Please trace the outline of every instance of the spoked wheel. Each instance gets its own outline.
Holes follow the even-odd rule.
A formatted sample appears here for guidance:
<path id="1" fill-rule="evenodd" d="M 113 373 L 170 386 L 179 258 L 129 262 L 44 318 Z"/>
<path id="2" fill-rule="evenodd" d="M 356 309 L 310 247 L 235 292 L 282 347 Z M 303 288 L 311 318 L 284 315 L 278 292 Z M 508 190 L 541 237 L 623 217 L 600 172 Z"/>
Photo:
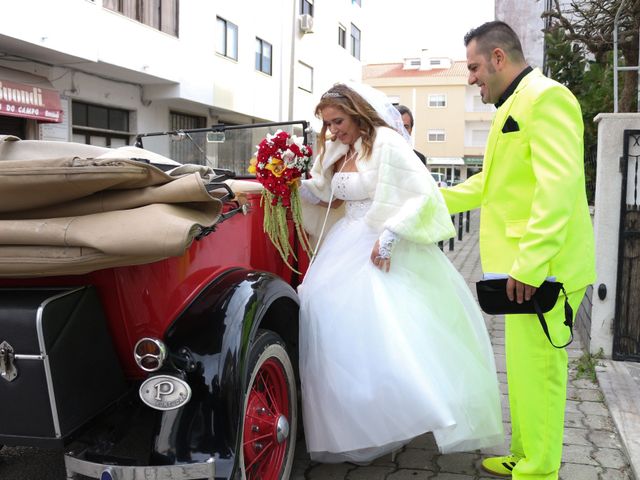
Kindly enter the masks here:
<path id="1" fill-rule="evenodd" d="M 297 424 L 297 391 L 293 367 L 283 341 L 277 334 L 266 330 L 259 331 L 250 348 L 249 359 L 249 380 L 245 397 L 243 415 L 242 446 L 240 454 L 240 463 L 242 478 L 248 480 L 285 480 L 289 478 L 293 462 L 295 447 Z"/>

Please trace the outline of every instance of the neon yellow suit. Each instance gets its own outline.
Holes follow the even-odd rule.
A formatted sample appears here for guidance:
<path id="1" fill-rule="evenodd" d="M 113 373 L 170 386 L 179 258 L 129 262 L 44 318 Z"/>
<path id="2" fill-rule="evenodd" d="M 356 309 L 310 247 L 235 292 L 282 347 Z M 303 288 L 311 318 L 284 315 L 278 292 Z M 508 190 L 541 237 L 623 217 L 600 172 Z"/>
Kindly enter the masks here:
<path id="1" fill-rule="evenodd" d="M 563 282 L 575 313 L 587 286 L 595 280 L 593 231 L 586 198 L 583 162 L 583 125 L 579 104 L 570 91 L 534 69 L 522 79 L 515 90 L 496 112 L 487 142 L 483 170 L 458 186 L 441 190 L 450 212 L 455 213 L 481 207 L 480 234 L 480 253 L 484 272 L 505 273 L 526 284 L 537 286 L 549 275 Z M 511 452 L 520 459 L 512 473 L 514 479 L 557 479 L 561 461 L 567 370 L 566 350 L 552 348 L 535 315 L 510 315 L 505 318 L 506 356 L 512 426 Z M 569 331 L 563 324 L 563 294 L 555 307 L 545 315 L 552 338 L 557 345 L 567 342 Z"/>

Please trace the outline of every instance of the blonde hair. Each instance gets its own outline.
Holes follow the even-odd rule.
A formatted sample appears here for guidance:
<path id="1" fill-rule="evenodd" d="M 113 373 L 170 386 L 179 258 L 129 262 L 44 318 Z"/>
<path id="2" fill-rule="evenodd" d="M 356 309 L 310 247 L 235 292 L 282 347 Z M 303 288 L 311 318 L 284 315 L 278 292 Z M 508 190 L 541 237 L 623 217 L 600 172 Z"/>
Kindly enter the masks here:
<path id="1" fill-rule="evenodd" d="M 330 107 L 336 108 L 342 111 L 354 121 L 358 127 L 362 142 L 363 158 L 367 159 L 370 157 L 376 134 L 376 127 L 384 126 L 389 127 L 389 125 L 381 118 L 373 107 L 360 95 L 345 85 L 338 82 L 326 92 L 322 96 L 320 101 L 317 105 L 314 113 L 317 118 L 322 119 L 321 113 L 325 108 Z M 325 141 L 327 137 L 327 125 L 323 124 L 318 139 L 319 162 L 323 160 L 325 152 Z"/>

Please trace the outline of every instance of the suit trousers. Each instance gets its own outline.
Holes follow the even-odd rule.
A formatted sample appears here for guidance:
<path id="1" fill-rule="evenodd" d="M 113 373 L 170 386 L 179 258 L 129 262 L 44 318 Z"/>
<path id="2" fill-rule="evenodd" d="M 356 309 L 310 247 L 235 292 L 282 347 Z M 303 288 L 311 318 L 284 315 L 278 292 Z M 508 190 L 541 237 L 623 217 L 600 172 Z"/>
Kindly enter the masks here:
<path id="1" fill-rule="evenodd" d="M 505 315 L 505 344 L 508 388 L 512 428 L 511 453 L 521 458 L 512 472 L 512 479 L 517 480 L 557 480 L 561 463 L 568 368 L 568 356 L 566 350 L 554 348 L 544 334 L 537 315 Z M 569 329 L 564 324 L 564 295 L 562 291 L 554 308 L 545 314 L 552 341 L 557 345 L 563 345 L 569 338 Z M 566 294 L 575 316 L 586 289 Z"/>

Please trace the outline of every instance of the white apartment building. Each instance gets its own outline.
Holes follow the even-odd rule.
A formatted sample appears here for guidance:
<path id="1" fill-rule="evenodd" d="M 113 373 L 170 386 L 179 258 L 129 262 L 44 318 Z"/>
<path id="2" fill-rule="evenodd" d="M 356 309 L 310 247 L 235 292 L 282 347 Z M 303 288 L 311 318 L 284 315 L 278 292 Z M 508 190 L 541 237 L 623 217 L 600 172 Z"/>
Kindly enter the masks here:
<path id="1" fill-rule="evenodd" d="M 464 180 L 481 169 L 486 141 L 495 109 L 492 105 L 483 104 L 480 95 L 480 90 L 476 85 L 469 86 L 466 61 L 454 61 L 445 57 L 431 57 L 425 49 L 420 57 L 407 58 L 401 63 L 366 65 L 363 70 L 363 81 L 385 93 L 394 104 L 404 105 L 412 111 L 414 119 L 413 137 L 415 149 L 426 155 L 428 166 L 432 173 L 441 172 L 449 183 L 456 183 Z"/>
<path id="2" fill-rule="evenodd" d="M 204 127 L 219 123 L 240 124 L 268 121 L 312 120 L 314 107 L 323 91 L 339 80 L 361 80 L 360 44 L 365 28 L 360 0 L 216 0 L 4 0 L 3 11 L 11 13 L 0 26 L 0 134 L 12 134 L 24 139 L 39 139 L 82 142 L 115 147 L 130 144 L 137 133 Z"/>

